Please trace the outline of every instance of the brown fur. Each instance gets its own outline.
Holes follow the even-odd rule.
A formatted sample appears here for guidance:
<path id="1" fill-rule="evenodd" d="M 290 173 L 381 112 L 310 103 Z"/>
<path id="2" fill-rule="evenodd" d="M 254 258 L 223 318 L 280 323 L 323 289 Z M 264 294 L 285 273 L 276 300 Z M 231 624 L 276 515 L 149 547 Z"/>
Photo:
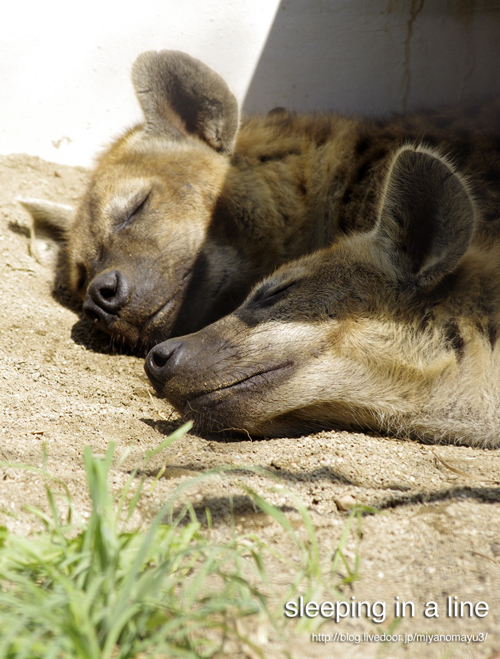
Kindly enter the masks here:
<path id="1" fill-rule="evenodd" d="M 350 119 L 337 116 L 296 116 L 279 109 L 264 117 L 247 118 L 238 129 L 237 103 L 222 79 L 202 63 L 180 52 L 163 51 L 143 53 L 134 65 L 133 81 L 146 121 L 123 134 L 99 157 L 87 190 L 68 235 L 67 256 L 70 288 L 83 301 L 85 313 L 102 329 L 140 352 L 166 338 L 197 330 L 236 308 L 257 281 L 271 273 L 277 266 L 331 244 L 338 236 L 373 227 L 380 184 L 395 151 L 408 141 L 440 147 L 473 182 L 484 219 L 495 218 L 500 180 L 500 103 L 393 118 L 379 122 Z"/>
<path id="2" fill-rule="evenodd" d="M 496 165 L 496 155 L 486 143 L 484 152 L 476 154 L 474 170 L 465 168 L 468 176 L 433 150 L 407 144 L 392 156 L 386 173 L 380 181 L 380 204 L 372 216 L 374 229 L 339 239 L 333 246 L 287 264 L 257 286 L 237 311 L 195 334 L 161 343 L 150 352 L 145 367 L 155 387 L 199 427 L 214 430 L 232 428 L 263 436 L 294 435 L 329 427 L 369 430 L 426 440 L 497 448 L 500 444 L 500 348 L 497 339 L 500 321 L 500 213 L 493 208 L 499 204 L 498 179 L 485 183 Z"/>

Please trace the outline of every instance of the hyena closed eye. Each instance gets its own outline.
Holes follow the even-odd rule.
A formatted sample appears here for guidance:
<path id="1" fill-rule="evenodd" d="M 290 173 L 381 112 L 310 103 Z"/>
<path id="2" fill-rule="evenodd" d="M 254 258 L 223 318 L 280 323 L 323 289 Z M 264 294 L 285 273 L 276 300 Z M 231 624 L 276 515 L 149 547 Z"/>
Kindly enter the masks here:
<path id="1" fill-rule="evenodd" d="M 485 213 L 496 212 L 496 198 L 491 192 L 492 181 L 499 185 L 500 110 L 497 104 L 402 117 L 380 122 L 362 121 L 335 116 L 294 116 L 280 110 L 239 123 L 238 104 L 222 78 L 198 60 L 177 51 L 143 52 L 133 66 L 133 83 L 144 113 L 144 122 L 121 135 L 98 159 L 87 190 L 68 232 L 66 256 L 71 291 L 82 301 L 85 314 L 101 329 L 140 352 L 167 338 L 197 330 L 235 309 L 259 280 L 273 272 L 280 265 L 331 244 L 339 235 L 372 228 L 376 217 L 377 189 L 393 153 L 407 140 L 416 140 L 443 148 L 464 171 L 476 171 L 476 163 L 483 164 L 478 186 L 487 189 L 482 197 Z M 40 217 L 44 208 L 33 204 L 29 207 Z"/>
<path id="2" fill-rule="evenodd" d="M 333 246 L 284 266 L 256 287 L 237 311 L 195 334 L 156 345 L 147 358 L 146 370 L 153 384 L 175 407 L 202 427 L 217 430 L 232 428 L 263 436 L 297 435 L 328 427 L 368 430 L 419 438 L 425 441 L 496 447 L 500 445 L 500 349 L 497 339 L 500 320 L 500 220 L 483 216 L 479 189 L 475 200 L 470 183 L 445 159 L 425 148 L 406 146 L 394 156 L 385 182 L 374 229 L 341 239 Z"/>

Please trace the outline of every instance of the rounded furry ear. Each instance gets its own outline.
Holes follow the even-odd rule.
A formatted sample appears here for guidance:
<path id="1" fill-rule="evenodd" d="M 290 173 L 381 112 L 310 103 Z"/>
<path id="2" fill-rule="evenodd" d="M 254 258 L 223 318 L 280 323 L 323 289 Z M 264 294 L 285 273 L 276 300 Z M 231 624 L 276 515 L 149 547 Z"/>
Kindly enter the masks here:
<path id="1" fill-rule="evenodd" d="M 457 174 L 447 162 L 437 155 L 423 148 L 402 147 L 396 154 L 386 180 L 378 223 L 375 234 L 389 258 L 403 275 L 415 278 L 418 285 L 424 286 L 433 285 L 445 274 L 453 271 L 468 247 L 474 226 L 474 206 L 465 181 Z"/>
<path id="2" fill-rule="evenodd" d="M 16 199 L 31 216 L 30 235 L 30 253 L 40 264 L 55 267 L 62 247 L 72 224 L 75 212 L 73 207 L 38 199 L 22 199 Z"/>
<path id="3" fill-rule="evenodd" d="M 154 134 L 167 134 L 176 139 L 188 135 L 197 135 L 217 151 L 224 153 L 230 153 L 233 147 L 239 120 L 237 101 L 222 78 L 202 62 L 182 52 L 165 50 L 159 52 L 149 51 L 141 54 L 135 61 L 132 71 L 132 78 L 137 97 L 145 115 L 147 131 Z"/>

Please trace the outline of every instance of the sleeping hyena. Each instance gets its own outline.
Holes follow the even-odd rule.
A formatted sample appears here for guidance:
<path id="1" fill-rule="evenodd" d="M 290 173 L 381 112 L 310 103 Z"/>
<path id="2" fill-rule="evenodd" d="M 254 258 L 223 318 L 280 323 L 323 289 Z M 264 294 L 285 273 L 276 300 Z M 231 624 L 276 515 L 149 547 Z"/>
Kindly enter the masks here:
<path id="1" fill-rule="evenodd" d="M 495 179 L 489 187 L 477 172 L 462 173 L 451 161 L 428 147 L 405 145 L 392 156 L 387 174 L 380 181 L 380 200 L 373 230 L 339 239 L 333 246 L 285 265 L 257 286 L 237 311 L 191 336 L 165 341 L 150 352 L 145 368 L 154 386 L 180 411 L 199 422 L 197 426 L 215 430 L 231 428 L 262 436 L 297 435 L 327 427 L 368 430 L 427 440 L 486 447 L 500 447 L 500 279 L 500 168 L 485 156 L 483 164 L 486 174 Z"/>
<path id="2" fill-rule="evenodd" d="M 331 244 L 338 236 L 373 227 L 379 183 L 396 149 L 408 139 L 442 148 L 463 172 L 477 171 L 477 185 L 486 216 L 496 212 L 496 196 L 490 185 L 498 180 L 499 104 L 426 113 L 377 122 L 322 115 L 296 116 L 279 109 L 266 116 L 249 118 L 240 123 L 237 102 L 222 78 L 199 61 L 179 51 L 143 52 L 133 66 L 133 83 L 146 120 L 119 137 L 99 158 L 74 221 L 69 225 L 66 253 L 69 287 L 82 302 L 85 314 L 99 327 L 140 353 L 169 337 L 196 331 L 238 307 L 254 284 L 280 265 Z M 32 202 L 28 207 L 42 220 L 46 209 Z M 59 211 L 59 226 L 64 225 L 63 210 Z"/>

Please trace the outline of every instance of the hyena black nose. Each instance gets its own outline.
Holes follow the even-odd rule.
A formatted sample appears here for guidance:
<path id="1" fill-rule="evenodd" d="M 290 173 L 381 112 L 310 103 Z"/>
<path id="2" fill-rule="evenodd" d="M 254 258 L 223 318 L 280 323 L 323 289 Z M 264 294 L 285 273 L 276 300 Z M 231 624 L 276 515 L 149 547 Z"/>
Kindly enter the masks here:
<path id="1" fill-rule="evenodd" d="M 100 274 L 93 279 L 88 288 L 87 295 L 91 298 L 93 302 L 106 311 L 111 313 L 115 313 L 127 302 L 129 295 L 129 287 L 127 281 L 122 273 L 118 269 Z"/>
<path id="2" fill-rule="evenodd" d="M 128 283 L 123 274 L 117 270 L 102 273 L 95 277 L 89 285 L 83 305 L 83 310 L 88 319 L 94 323 L 101 329 L 109 331 L 117 317 L 117 313 L 125 304 L 128 300 L 130 291 Z"/>
<path id="3" fill-rule="evenodd" d="M 159 392 L 178 369 L 183 359 L 183 354 L 185 346 L 184 341 L 176 339 L 171 339 L 155 346 L 149 353 L 146 359 L 145 366 L 145 370 L 152 383 Z"/>

